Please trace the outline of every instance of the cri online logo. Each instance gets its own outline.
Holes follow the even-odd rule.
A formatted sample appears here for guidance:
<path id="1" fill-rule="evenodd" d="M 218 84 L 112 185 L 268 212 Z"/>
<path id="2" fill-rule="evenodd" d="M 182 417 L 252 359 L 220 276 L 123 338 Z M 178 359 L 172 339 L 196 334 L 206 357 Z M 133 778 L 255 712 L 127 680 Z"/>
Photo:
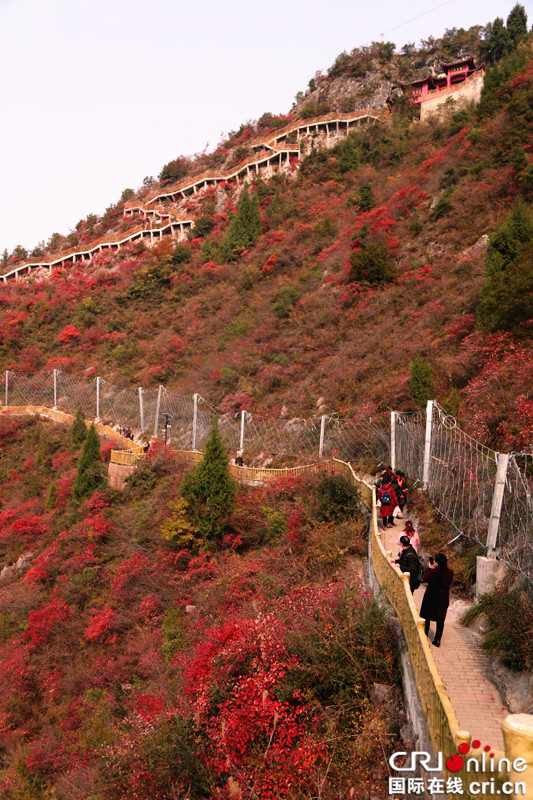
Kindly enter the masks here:
<path id="1" fill-rule="evenodd" d="M 477 739 L 472 741 L 471 747 L 467 742 L 461 743 L 458 748 L 460 754 L 453 754 L 446 759 L 446 766 L 450 772 L 458 772 L 464 768 L 465 762 L 461 755 L 467 755 L 471 748 L 477 749 L 481 746 L 481 742 Z M 494 759 L 494 753 L 490 752 L 492 748 L 487 744 L 483 749 L 482 760 L 485 761 L 484 753 L 490 753 L 490 759 Z"/>
<path id="2" fill-rule="evenodd" d="M 481 753 L 474 754 L 468 759 L 463 758 L 473 749 L 478 750 L 481 746 L 481 742 L 475 738 L 470 745 L 466 741 L 458 746 L 459 753 L 453 754 L 446 758 L 445 766 L 451 772 L 459 772 L 464 769 L 468 772 L 498 773 L 513 770 L 520 773 L 527 769 L 527 761 L 522 758 L 515 759 L 511 762 L 508 758 L 501 758 L 496 761 L 490 745 L 484 746 Z M 427 772 L 433 772 L 442 771 L 444 765 L 443 753 L 437 752 L 435 765 L 431 765 L 432 758 L 430 753 L 423 751 L 414 751 L 409 754 L 405 752 L 397 752 L 392 754 L 389 759 L 389 765 L 398 772 L 414 772 L 419 765 Z M 396 758 L 407 759 L 402 766 L 396 764 Z"/>

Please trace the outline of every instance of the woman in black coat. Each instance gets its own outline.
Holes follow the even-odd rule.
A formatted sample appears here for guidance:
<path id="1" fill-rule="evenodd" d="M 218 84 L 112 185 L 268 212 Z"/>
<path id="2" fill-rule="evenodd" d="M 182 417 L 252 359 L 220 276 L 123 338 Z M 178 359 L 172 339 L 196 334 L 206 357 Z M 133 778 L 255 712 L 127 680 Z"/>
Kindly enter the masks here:
<path id="1" fill-rule="evenodd" d="M 453 571 L 447 567 L 447 558 L 443 553 L 438 553 L 433 561 L 430 557 L 430 564 L 424 573 L 423 580 L 428 584 L 425 592 L 420 611 L 420 616 L 425 619 L 425 632 L 428 636 L 431 621 L 436 621 L 436 632 L 433 642 L 434 646 L 439 647 L 443 631 L 445 619 L 449 603 L 450 587 L 453 581 Z"/>

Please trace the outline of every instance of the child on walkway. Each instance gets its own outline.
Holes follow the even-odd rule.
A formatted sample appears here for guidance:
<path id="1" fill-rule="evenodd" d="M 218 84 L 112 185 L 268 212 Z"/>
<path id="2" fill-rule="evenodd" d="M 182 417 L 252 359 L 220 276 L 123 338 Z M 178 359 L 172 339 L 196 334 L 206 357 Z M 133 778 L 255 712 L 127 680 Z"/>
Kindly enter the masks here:
<path id="1" fill-rule="evenodd" d="M 404 530 L 400 534 L 396 544 L 400 545 L 401 544 L 400 540 L 402 536 L 407 536 L 409 539 L 412 546 L 417 553 L 418 551 L 418 547 L 420 544 L 420 540 L 419 536 L 417 532 L 414 528 L 412 521 L 408 520 L 405 523 Z"/>

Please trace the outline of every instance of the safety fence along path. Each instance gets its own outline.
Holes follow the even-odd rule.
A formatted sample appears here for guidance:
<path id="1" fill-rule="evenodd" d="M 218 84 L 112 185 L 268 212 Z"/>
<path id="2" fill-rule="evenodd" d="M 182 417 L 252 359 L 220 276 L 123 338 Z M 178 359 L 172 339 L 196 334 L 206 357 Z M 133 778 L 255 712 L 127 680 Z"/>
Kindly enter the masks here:
<path id="1" fill-rule="evenodd" d="M 331 414 L 312 417 L 269 417 L 242 411 L 235 414 L 221 412 L 198 394 L 184 396 L 175 394 L 165 388 L 118 387 L 99 377 L 79 378 L 57 370 L 43 373 L 25 374 L 6 371 L 0 375 L 0 402 L 7 406 L 46 406 L 74 414 L 80 408 L 87 418 L 94 418 L 111 426 L 130 428 L 137 438 L 146 441 L 152 436 L 159 437 L 176 449 L 187 451 L 201 451 L 215 420 L 229 451 L 245 451 L 245 462 L 252 467 L 263 467 L 275 461 L 290 464 L 292 459 L 308 462 L 334 457 L 353 462 L 371 459 L 376 467 L 390 465 L 406 473 L 412 485 L 423 485 L 435 507 L 450 525 L 452 538 L 478 543 L 486 554 L 505 563 L 533 584 L 533 452 L 499 453 L 472 438 L 435 401 L 429 401 L 425 412 L 410 414 L 395 412 L 347 417 Z"/>

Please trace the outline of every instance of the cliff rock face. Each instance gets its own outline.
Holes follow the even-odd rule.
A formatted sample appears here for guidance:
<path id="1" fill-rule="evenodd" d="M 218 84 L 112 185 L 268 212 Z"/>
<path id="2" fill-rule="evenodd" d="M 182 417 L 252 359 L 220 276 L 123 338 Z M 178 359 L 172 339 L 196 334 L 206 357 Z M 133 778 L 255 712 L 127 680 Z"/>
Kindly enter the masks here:
<path id="1" fill-rule="evenodd" d="M 479 61 L 478 49 L 474 47 L 467 52 L 461 48 L 452 56 L 437 51 L 429 53 L 420 52 L 411 57 L 394 53 L 385 61 L 379 58 L 369 58 L 367 53 L 360 56 L 343 54 L 329 71 L 327 75 L 318 74 L 310 82 L 306 93 L 298 93 L 292 113 L 304 118 L 332 112 L 346 113 L 361 109 L 381 109 L 396 96 L 401 94 L 400 81 L 409 82 L 431 75 L 436 77 L 444 73 L 441 65 L 471 54 Z"/>
<path id="2" fill-rule="evenodd" d="M 319 109 L 318 113 L 325 113 L 330 110 L 345 113 L 361 109 L 382 109 L 397 82 L 385 76 L 382 70 L 376 68 L 362 77 L 341 76 L 321 81 L 314 91 L 306 93 L 304 100 L 298 103 L 293 110 L 303 116 L 316 105 Z"/>

